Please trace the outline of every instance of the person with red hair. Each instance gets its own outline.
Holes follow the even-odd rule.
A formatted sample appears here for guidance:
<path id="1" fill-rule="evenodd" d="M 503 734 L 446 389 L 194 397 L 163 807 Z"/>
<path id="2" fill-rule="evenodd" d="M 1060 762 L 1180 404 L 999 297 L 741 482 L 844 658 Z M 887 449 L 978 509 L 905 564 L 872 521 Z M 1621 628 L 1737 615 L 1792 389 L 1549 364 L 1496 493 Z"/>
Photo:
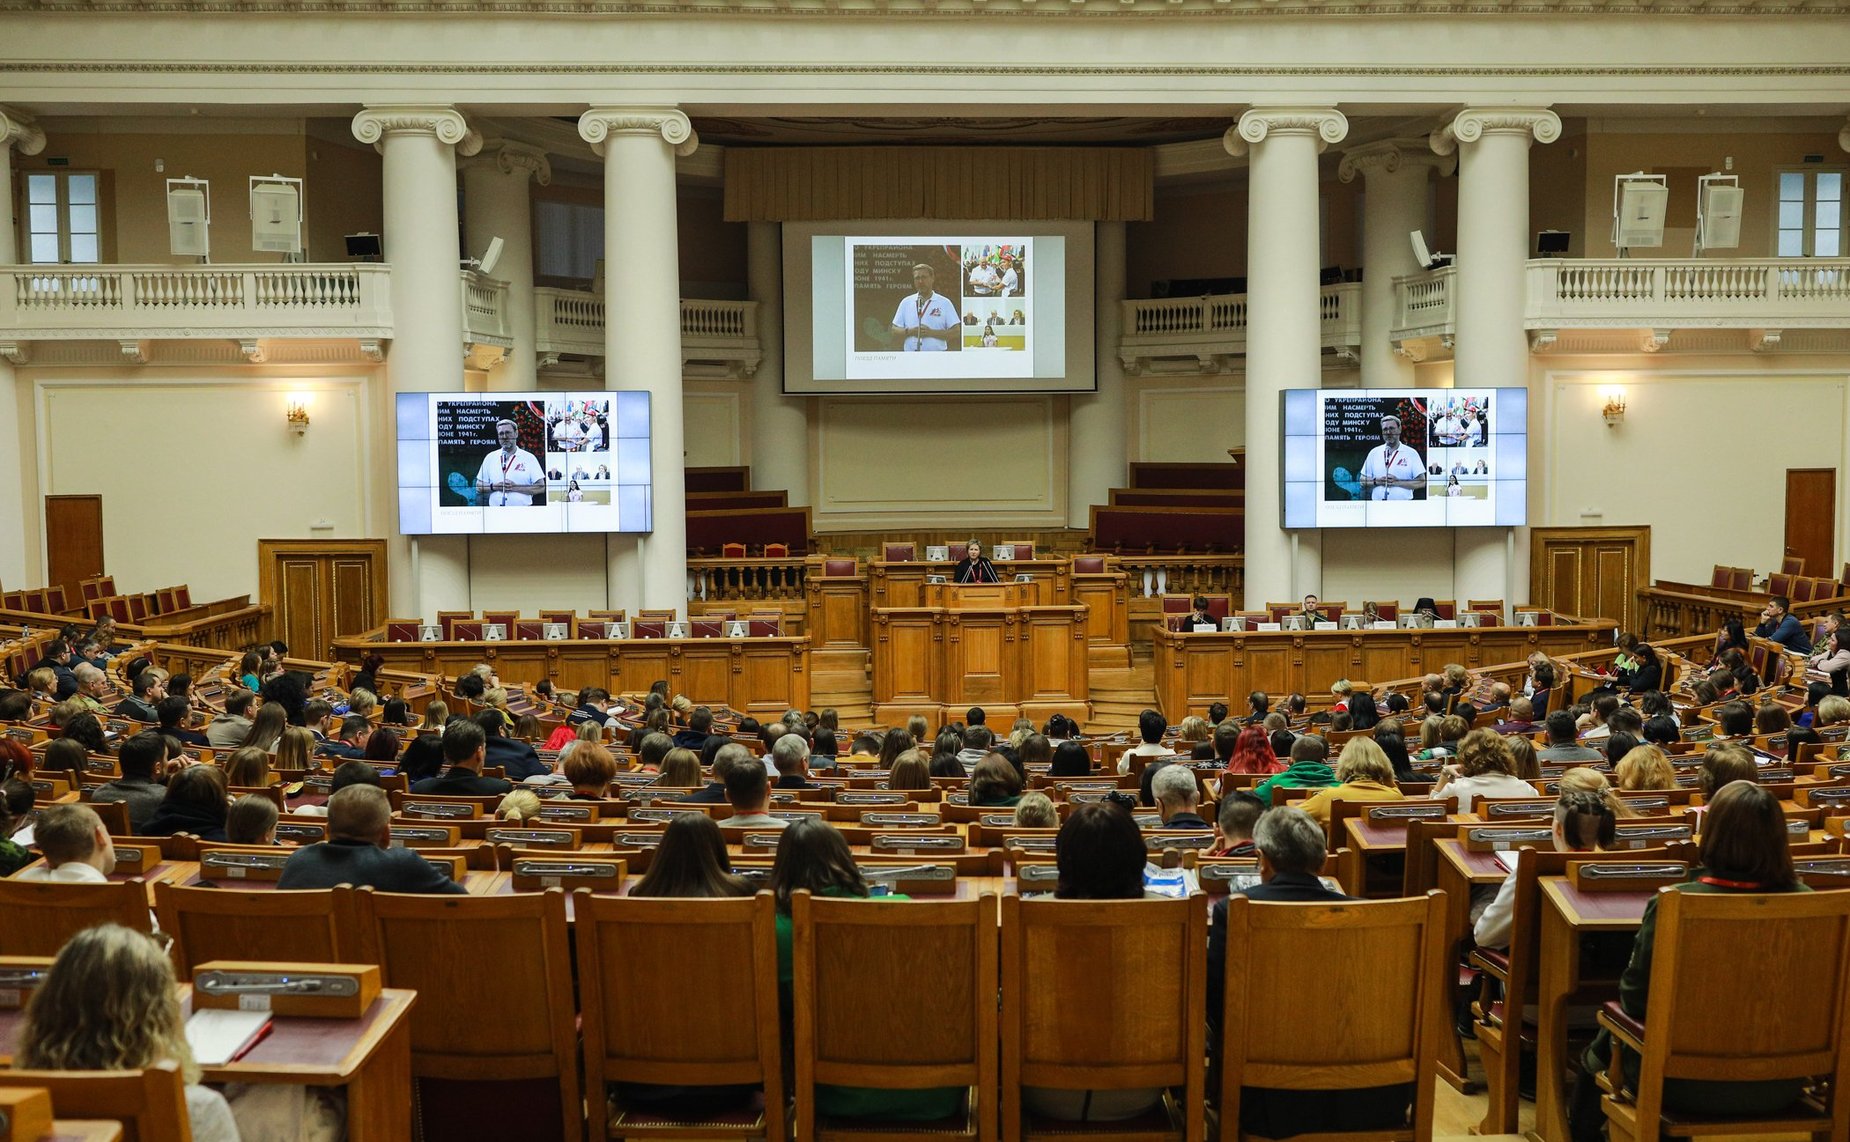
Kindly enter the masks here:
<path id="1" fill-rule="evenodd" d="M 34 767 L 31 751 L 21 743 L 10 738 L 0 738 L 0 782 L 17 777 L 22 780 L 30 780 Z"/>
<path id="2" fill-rule="evenodd" d="M 1234 787 L 1226 778 L 1245 774 L 1266 775 L 1282 772 L 1286 767 L 1277 757 L 1271 745 L 1269 736 L 1262 726 L 1253 725 L 1240 728 L 1227 762 L 1220 796 L 1224 796 Z"/>

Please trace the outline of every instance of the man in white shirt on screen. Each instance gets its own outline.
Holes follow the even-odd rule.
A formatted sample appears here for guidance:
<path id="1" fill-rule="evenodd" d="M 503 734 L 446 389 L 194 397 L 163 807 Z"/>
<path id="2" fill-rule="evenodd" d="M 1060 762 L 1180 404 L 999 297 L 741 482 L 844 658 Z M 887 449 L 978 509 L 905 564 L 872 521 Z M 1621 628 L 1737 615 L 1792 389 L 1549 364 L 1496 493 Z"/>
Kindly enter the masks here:
<path id="1" fill-rule="evenodd" d="M 1401 422 L 1397 416 L 1381 417 L 1380 430 L 1383 443 L 1369 452 L 1360 470 L 1361 485 L 1371 500 L 1409 500 L 1413 498 L 1413 491 L 1425 478 L 1424 462 L 1414 449 L 1401 442 Z"/>
<path id="2" fill-rule="evenodd" d="M 960 337 L 961 322 L 956 304 L 934 291 L 935 273 L 930 265 L 921 263 L 913 267 L 913 278 L 916 292 L 907 296 L 898 304 L 890 329 L 905 336 L 903 352 L 948 351 L 953 337 Z M 958 331 L 947 335 L 946 330 Z"/>
<path id="3" fill-rule="evenodd" d="M 497 422 L 496 430 L 499 447 L 482 460 L 475 483 L 478 492 L 486 493 L 486 507 L 531 506 L 534 495 L 543 495 L 546 487 L 545 472 L 541 464 L 531 453 L 519 448 L 517 444 L 517 427 L 513 421 L 504 419 Z"/>

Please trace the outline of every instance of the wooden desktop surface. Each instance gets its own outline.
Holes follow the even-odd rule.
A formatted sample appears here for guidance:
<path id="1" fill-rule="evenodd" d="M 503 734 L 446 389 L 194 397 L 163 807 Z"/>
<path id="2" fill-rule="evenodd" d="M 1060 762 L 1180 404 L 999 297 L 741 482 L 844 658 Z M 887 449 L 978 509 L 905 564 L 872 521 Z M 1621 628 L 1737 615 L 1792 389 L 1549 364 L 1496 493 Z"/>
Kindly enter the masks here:
<path id="1" fill-rule="evenodd" d="M 1569 1001 L 1582 986 L 1581 937 L 1588 933 L 1637 931 L 1653 892 L 1580 892 L 1563 877 L 1544 877 L 1539 881 L 1542 894 L 1538 1001 L 1539 1009 L 1537 1066 L 1536 1135 L 1545 1142 L 1568 1142 L 1565 1087 L 1561 1077 L 1568 1061 L 1567 1018 Z"/>

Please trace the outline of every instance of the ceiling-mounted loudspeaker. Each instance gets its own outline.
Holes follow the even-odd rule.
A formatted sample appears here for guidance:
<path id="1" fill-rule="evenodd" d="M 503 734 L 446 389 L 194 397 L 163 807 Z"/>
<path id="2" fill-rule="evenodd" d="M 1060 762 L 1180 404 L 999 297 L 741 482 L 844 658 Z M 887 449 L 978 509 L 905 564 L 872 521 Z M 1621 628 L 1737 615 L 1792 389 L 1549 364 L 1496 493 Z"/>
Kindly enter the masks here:
<path id="1" fill-rule="evenodd" d="M 502 255 L 504 243 L 502 238 L 498 236 L 491 239 L 477 269 L 478 273 L 484 277 L 488 277 L 492 275 Z"/>
<path id="2" fill-rule="evenodd" d="M 1706 249 L 1733 249 L 1739 246 L 1741 218 L 1745 191 L 1740 187 L 1738 176 L 1727 174 L 1708 174 L 1698 178 L 1697 221 L 1694 243 L 1694 254 L 1698 256 Z"/>
<path id="3" fill-rule="evenodd" d="M 301 254 L 302 180 L 273 175 L 266 177 L 253 176 L 250 180 L 250 206 L 252 222 L 252 247 L 257 251 L 290 254 Z"/>
<path id="4" fill-rule="evenodd" d="M 1662 246 L 1669 194 L 1666 176 L 1637 173 L 1615 176 L 1613 245 L 1622 252 L 1634 248 L 1658 248 Z"/>
<path id="5" fill-rule="evenodd" d="M 167 212 L 170 235 L 170 253 L 177 256 L 209 257 L 210 187 L 206 181 L 189 177 L 167 180 Z"/>

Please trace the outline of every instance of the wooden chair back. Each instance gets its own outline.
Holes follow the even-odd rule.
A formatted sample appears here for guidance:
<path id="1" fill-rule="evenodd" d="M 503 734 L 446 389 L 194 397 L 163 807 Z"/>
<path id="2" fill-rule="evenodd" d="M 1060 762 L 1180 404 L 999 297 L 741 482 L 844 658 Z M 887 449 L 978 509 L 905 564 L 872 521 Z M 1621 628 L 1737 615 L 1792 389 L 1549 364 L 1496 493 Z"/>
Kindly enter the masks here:
<path id="1" fill-rule="evenodd" d="M 1419 896 L 1436 887 L 1438 871 L 1438 857 L 1434 842 L 1440 839 L 1458 836 L 1458 825 L 1456 821 L 1441 819 L 1437 820 L 1412 820 L 1408 822 L 1402 892 L 1402 896 Z"/>
<path id="2" fill-rule="evenodd" d="M 1189 1142 L 1198 1142 L 1204 1137 L 1206 910 L 1198 899 L 1126 900 L 1025 899 L 1011 892 L 1002 900 L 1002 1137 L 1024 1139 L 1023 1086 L 1102 1089 L 1181 1087 L 1179 1132 Z M 1136 988 L 1098 987 L 1104 977 L 1140 980 Z M 1170 1139 L 1179 1131 L 1171 1128 L 1149 1136 Z M 1124 1140 L 1144 1136 L 1122 1131 L 1112 1137 Z"/>
<path id="3" fill-rule="evenodd" d="M 580 888 L 573 898 L 583 1021 L 584 1074 L 595 1116 L 604 1105 L 608 1084 L 620 1082 L 687 1085 L 763 1084 L 768 1096 L 756 1121 L 688 1123 L 686 1138 L 739 1137 L 782 1139 L 786 1136 L 774 906 L 768 891 L 746 899 L 658 899 L 600 896 Z M 734 970 L 705 972 L 696 987 L 636 987 L 636 966 L 676 962 L 733 965 Z M 608 1125 L 593 1122 L 593 1136 L 615 1135 L 636 1113 L 618 1097 L 610 1102 Z M 671 1133 L 658 1121 L 652 1135 Z"/>
<path id="4" fill-rule="evenodd" d="M 868 1087 L 975 1087 L 963 1130 L 932 1133 L 994 1140 L 998 1117 L 991 1103 L 999 1083 L 997 1014 L 998 960 L 997 901 L 991 893 L 972 900 L 870 902 L 863 900 L 817 898 L 800 891 L 792 899 L 793 957 L 797 1138 L 827 1138 L 827 1123 L 817 1132 L 814 1095 L 816 1083 Z M 932 963 L 933 993 L 932 1018 L 918 1020 L 916 998 L 891 985 L 894 966 L 906 963 Z"/>
<path id="5" fill-rule="evenodd" d="M 193 1136 L 185 1100 L 184 1082 L 177 1063 L 165 1061 L 137 1071 L 103 1072 L 0 1069 L 0 1087 L 45 1089 L 50 1095 L 59 1119 L 102 1120 L 117 1122 L 123 1126 L 122 1142 L 191 1142 Z"/>
<path id="6" fill-rule="evenodd" d="M 359 932 L 358 962 L 379 964 L 385 986 L 414 989 L 431 1001 L 418 1004 L 411 1014 L 412 1075 L 418 1078 L 457 1080 L 479 1087 L 500 1081 L 537 1080 L 556 1083 L 561 1136 L 569 1142 L 582 1138 L 585 1119 L 578 1078 L 576 1021 L 563 890 L 493 897 L 389 894 L 362 888 L 356 894 L 354 915 Z M 528 1119 L 538 1138 L 545 1114 Z M 485 985 L 484 972 L 492 974 L 493 986 Z"/>
<path id="7" fill-rule="evenodd" d="M 1667 1079 L 1695 1079 L 1722 1082 L 1825 1076 L 1840 1098 L 1850 1082 L 1850 944 L 1850 894 L 1838 892 L 1754 894 L 1693 894 L 1672 888 L 1658 892 L 1650 1003 L 1644 1021 L 1643 1047 L 1635 1103 L 1639 1137 L 1656 1137 L 1661 1119 L 1663 1082 Z M 1754 964 L 1754 987 L 1729 986 L 1730 965 Z M 1816 1129 L 1841 1131 L 1841 1105 Z M 1769 1126 L 1770 1131 L 1797 1131 L 1806 1126 Z M 1795 1106 L 1793 1118 L 1817 1120 Z"/>
<path id="8" fill-rule="evenodd" d="M 1404 900 L 1287 904 L 1255 902 L 1244 896 L 1229 897 L 1227 908 L 1227 974 L 1220 1049 L 1221 1071 L 1220 1112 L 1224 1123 L 1238 1124 L 1243 1087 L 1325 1091 L 1412 1084 L 1408 1126 L 1393 1125 L 1353 1136 L 1376 1141 L 1432 1137 L 1436 1054 L 1445 1031 L 1444 894 L 1435 891 Z M 1307 1020 L 1281 997 L 1328 985 L 1327 963 L 1369 963 L 1368 1002 L 1339 1020 Z M 1330 1140 L 1348 1135 L 1320 1134 Z"/>
<path id="9" fill-rule="evenodd" d="M 107 884 L 34 882 L 0 878 L 0 955 L 55 956 L 72 934 L 106 923 L 115 923 L 142 933 L 152 932 L 145 883 L 137 878 Z"/>
<path id="10" fill-rule="evenodd" d="M 161 930 L 174 937 L 173 956 L 180 978 L 187 979 L 199 964 L 217 960 L 240 961 L 300 961 L 318 963 L 364 962 L 356 954 L 352 891 L 337 889 L 289 891 L 183 887 L 162 881 L 155 884 L 155 899 Z"/>

